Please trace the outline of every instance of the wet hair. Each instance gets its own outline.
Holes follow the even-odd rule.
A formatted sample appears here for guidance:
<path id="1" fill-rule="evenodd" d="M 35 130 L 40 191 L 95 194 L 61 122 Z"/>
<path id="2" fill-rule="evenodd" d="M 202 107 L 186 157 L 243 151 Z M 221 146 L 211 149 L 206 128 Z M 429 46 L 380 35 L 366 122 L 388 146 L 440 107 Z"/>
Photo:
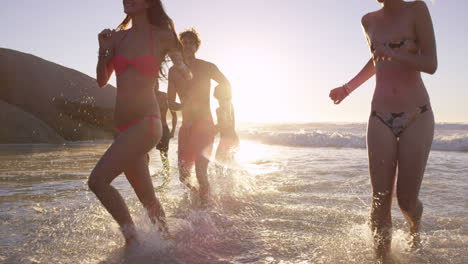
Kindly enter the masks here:
<path id="1" fill-rule="evenodd" d="M 149 23 L 155 26 L 160 28 L 169 30 L 172 34 L 176 42 L 177 49 L 182 50 L 182 46 L 175 30 L 175 27 L 172 19 L 168 15 L 165 10 L 161 0 L 145 0 L 151 6 L 147 10 L 147 16 L 149 20 Z M 131 18 L 128 14 L 123 21 L 119 25 L 116 30 L 124 30 L 128 27 L 131 22 Z M 167 64 L 168 60 L 166 58 L 162 63 L 166 67 L 161 67 L 160 73 L 165 79 L 166 75 L 163 68 L 167 68 Z"/>
<path id="2" fill-rule="evenodd" d="M 201 44 L 201 40 L 199 34 L 194 27 L 189 29 L 186 29 L 185 31 L 179 34 L 180 41 L 181 40 L 185 38 L 185 39 L 189 39 L 193 40 L 196 44 L 196 46 L 197 50 L 198 50 Z"/>

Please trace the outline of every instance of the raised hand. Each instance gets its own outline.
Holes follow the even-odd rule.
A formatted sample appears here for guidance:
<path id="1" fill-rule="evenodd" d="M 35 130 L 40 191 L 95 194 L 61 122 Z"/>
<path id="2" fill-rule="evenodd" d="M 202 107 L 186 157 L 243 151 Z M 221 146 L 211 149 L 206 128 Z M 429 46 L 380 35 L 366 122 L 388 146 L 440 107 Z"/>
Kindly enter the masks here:
<path id="1" fill-rule="evenodd" d="M 99 54 L 102 55 L 109 55 L 109 56 L 113 54 L 113 35 L 115 32 L 115 30 L 105 29 L 98 34 L 99 48 Z"/>
<path id="2" fill-rule="evenodd" d="M 329 96 L 334 103 L 335 104 L 340 104 L 349 94 L 350 93 L 346 90 L 345 86 L 341 86 L 330 91 L 330 92 Z"/>

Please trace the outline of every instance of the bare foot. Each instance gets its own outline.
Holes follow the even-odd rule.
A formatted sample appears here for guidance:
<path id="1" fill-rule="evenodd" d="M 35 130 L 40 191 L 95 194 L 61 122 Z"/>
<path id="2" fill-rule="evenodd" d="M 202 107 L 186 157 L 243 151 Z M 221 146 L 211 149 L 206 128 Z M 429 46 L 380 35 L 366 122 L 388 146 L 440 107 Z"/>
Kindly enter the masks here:
<path id="1" fill-rule="evenodd" d="M 416 251 L 420 250 L 422 247 L 420 235 L 420 233 L 418 232 L 414 233 L 409 235 L 409 245 L 411 250 Z"/>
<path id="2" fill-rule="evenodd" d="M 199 189 L 191 184 L 189 183 L 184 184 L 186 185 L 186 188 L 187 186 L 190 190 L 191 191 L 195 193 L 198 193 L 199 191 Z"/>
<path id="3" fill-rule="evenodd" d="M 388 261 L 391 250 L 392 230 L 391 226 L 386 228 L 382 228 L 379 233 L 375 232 L 374 237 L 374 251 L 379 264 L 384 263 L 389 263 Z M 382 261 L 386 261 L 387 262 L 382 262 Z"/>
<path id="4" fill-rule="evenodd" d="M 383 256 L 379 258 L 378 257 L 377 264 L 393 264 L 394 262 L 390 256 Z"/>
<path id="5" fill-rule="evenodd" d="M 411 249 L 416 250 L 420 248 L 421 247 L 420 230 L 421 223 L 421 219 L 423 212 L 423 208 L 422 203 L 419 203 L 419 206 L 415 217 L 411 218 L 408 217 L 409 229 L 409 242 Z"/>
<path id="6" fill-rule="evenodd" d="M 171 235 L 167 226 L 167 224 L 165 218 L 166 217 L 161 217 L 157 219 L 159 220 L 154 224 L 157 226 L 158 230 L 158 232 L 160 232 L 162 237 L 165 239 L 170 239 L 171 237 Z"/>
<path id="7" fill-rule="evenodd" d="M 125 239 L 125 247 L 129 247 L 134 245 L 137 243 L 138 243 L 137 233 L 134 225 L 133 224 L 129 224 L 121 227 L 121 231 Z"/>
<path id="8" fill-rule="evenodd" d="M 210 190 L 210 186 L 208 182 L 202 182 L 204 183 L 200 183 L 199 194 L 200 200 L 202 204 L 202 205 L 206 205 L 210 204 L 211 200 Z"/>
<path id="9" fill-rule="evenodd" d="M 126 237 L 125 240 L 125 248 L 126 250 L 130 250 L 138 246 L 139 244 L 139 242 L 136 235 L 132 237 Z"/>
<path id="10" fill-rule="evenodd" d="M 189 181 L 187 177 L 180 176 L 179 179 L 187 188 L 193 192 L 198 192 L 198 188 L 192 185 Z"/>
<path id="11" fill-rule="evenodd" d="M 201 207 L 202 209 L 206 209 L 210 207 L 214 206 L 214 204 L 215 204 L 213 200 L 209 199 L 201 199 Z"/>

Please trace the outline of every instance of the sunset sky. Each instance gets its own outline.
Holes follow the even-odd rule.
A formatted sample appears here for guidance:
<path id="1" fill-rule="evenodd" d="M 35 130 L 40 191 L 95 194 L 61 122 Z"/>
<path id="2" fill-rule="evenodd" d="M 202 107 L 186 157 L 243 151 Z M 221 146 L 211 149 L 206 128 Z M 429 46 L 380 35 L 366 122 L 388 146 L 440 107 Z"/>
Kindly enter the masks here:
<path id="1" fill-rule="evenodd" d="M 360 24 L 361 16 L 380 7 L 376 0 L 248 0 L 164 0 L 167 13 L 173 18 L 178 31 L 194 26 L 201 34 L 202 44 L 197 57 L 216 63 L 232 83 L 237 116 L 240 121 L 267 122 L 362 122 L 367 121 L 375 79 L 371 80 L 360 88 L 339 106 L 335 106 L 328 97 L 329 90 L 345 83 L 357 73 L 369 58 L 369 51 Z M 32 0 L 17 0 L 3 2 L 0 14 L 4 22 L 0 30 L 0 47 L 13 49 L 32 54 L 95 77 L 95 66 L 97 58 L 97 33 L 103 29 L 116 27 L 124 16 L 121 0 L 85 0 L 75 1 L 53 0 L 40 1 Z M 439 68 L 435 75 L 423 75 L 431 99 L 437 122 L 468 122 L 468 107 L 465 102 L 468 98 L 468 50 L 466 46 L 468 36 L 464 31 L 468 24 L 468 0 L 437 0 L 427 1 L 434 23 L 438 48 Z"/>

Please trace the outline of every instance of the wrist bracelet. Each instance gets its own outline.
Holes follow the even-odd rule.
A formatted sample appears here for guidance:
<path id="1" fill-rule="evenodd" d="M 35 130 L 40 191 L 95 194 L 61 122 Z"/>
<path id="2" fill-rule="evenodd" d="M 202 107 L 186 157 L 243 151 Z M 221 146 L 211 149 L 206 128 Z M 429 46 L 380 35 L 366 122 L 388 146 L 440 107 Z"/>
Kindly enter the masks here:
<path id="1" fill-rule="evenodd" d="M 348 96 L 352 91 L 350 88 L 348 83 L 347 83 L 342 86 L 345 90 Z"/>

